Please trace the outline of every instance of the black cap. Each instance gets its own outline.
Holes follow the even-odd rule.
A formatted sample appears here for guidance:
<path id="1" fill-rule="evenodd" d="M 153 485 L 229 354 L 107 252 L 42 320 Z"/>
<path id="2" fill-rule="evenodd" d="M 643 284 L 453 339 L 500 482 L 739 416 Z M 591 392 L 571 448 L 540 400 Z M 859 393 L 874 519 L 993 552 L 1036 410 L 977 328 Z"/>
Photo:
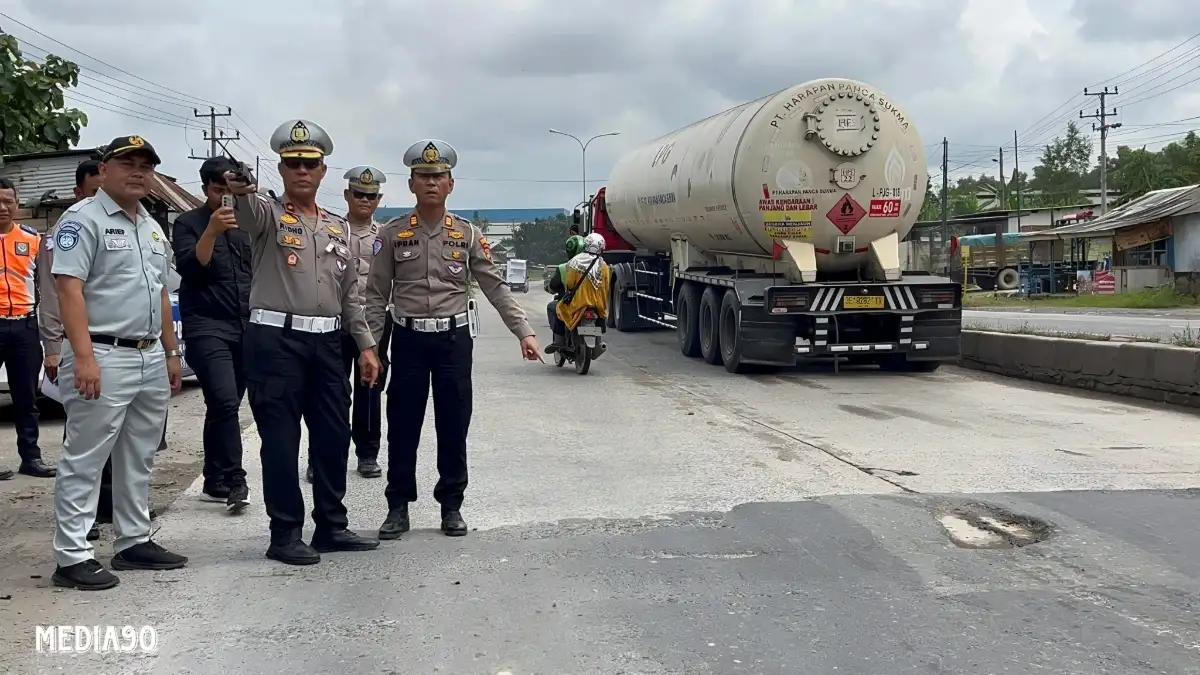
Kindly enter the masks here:
<path id="1" fill-rule="evenodd" d="M 150 143 L 140 136 L 126 136 L 113 139 L 109 144 L 101 149 L 101 161 L 106 162 L 116 157 L 138 152 L 149 155 L 154 164 L 158 165 L 162 163 L 161 159 Z"/>

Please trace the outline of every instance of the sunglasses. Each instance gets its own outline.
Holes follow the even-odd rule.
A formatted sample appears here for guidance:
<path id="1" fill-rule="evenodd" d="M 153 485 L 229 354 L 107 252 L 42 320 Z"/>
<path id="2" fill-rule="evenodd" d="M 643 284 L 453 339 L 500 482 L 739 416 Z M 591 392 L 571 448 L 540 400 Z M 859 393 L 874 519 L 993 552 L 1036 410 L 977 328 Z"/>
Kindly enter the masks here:
<path id="1" fill-rule="evenodd" d="M 365 193 L 357 191 L 351 191 L 352 198 L 356 199 L 360 199 L 370 201 L 375 201 L 381 196 L 377 193 Z"/>
<path id="2" fill-rule="evenodd" d="M 303 168 L 309 171 L 314 171 L 321 166 L 321 160 L 317 159 L 287 158 L 283 160 L 284 166 L 291 170 L 297 170 Z"/>

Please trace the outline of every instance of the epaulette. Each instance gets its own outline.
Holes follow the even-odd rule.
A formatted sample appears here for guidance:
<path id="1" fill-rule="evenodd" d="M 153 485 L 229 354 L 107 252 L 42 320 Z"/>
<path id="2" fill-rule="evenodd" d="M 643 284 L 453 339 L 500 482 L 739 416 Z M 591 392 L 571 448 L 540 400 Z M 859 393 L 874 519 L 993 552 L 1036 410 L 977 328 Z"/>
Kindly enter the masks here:
<path id="1" fill-rule="evenodd" d="M 30 226 L 24 224 L 20 224 L 19 227 L 26 232 L 32 235 L 37 236 L 40 234 L 37 230 Z"/>
<path id="2" fill-rule="evenodd" d="M 457 214 L 449 214 L 451 215 L 453 219 L 466 223 L 470 224 L 470 220 L 467 219 Z"/>
<path id="3" fill-rule="evenodd" d="M 82 207 L 88 205 L 93 201 L 94 197 L 89 197 L 82 199 L 68 207 L 65 212 L 70 213 L 78 212 Z"/>

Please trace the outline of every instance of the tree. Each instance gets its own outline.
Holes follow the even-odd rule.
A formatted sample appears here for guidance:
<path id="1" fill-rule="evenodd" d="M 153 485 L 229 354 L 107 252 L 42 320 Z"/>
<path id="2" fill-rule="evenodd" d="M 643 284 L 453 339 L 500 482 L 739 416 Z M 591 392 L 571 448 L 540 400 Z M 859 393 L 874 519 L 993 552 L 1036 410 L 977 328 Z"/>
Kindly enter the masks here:
<path id="1" fill-rule="evenodd" d="M 1111 168 L 1109 179 L 1111 188 L 1121 191 L 1124 202 L 1141 196 L 1150 191 L 1178 187 L 1200 183 L 1200 139 L 1195 132 L 1189 132 L 1181 142 L 1173 142 L 1155 152 L 1144 148 L 1136 149 L 1125 146 L 1119 146 Z"/>
<path id="2" fill-rule="evenodd" d="M 1075 204 L 1080 203 L 1082 190 L 1093 185 L 1089 180 L 1092 168 L 1091 162 L 1092 142 L 1074 121 L 1068 124 L 1065 134 L 1052 140 L 1044 149 L 1038 166 L 1033 168 L 1033 177 L 1029 184 L 1030 191 L 1038 194 L 1033 196 L 1038 206 L 1049 206 Z"/>
<path id="3" fill-rule="evenodd" d="M 510 240 L 516 258 L 522 258 L 534 263 L 551 264 L 562 262 L 565 257 L 564 245 L 569 232 L 570 222 L 566 215 L 557 215 L 548 219 L 539 219 L 523 223 L 516 228 Z"/>
<path id="4" fill-rule="evenodd" d="M 481 233 L 486 235 L 490 224 L 488 219 L 481 216 L 479 211 L 474 211 L 471 220 L 470 218 L 471 223 L 479 229 Z"/>
<path id="5" fill-rule="evenodd" d="M 933 188 L 932 179 L 928 179 L 926 189 L 925 198 L 918 220 L 922 221 L 937 220 L 941 218 L 941 203 L 940 194 L 936 193 Z"/>
<path id="6" fill-rule="evenodd" d="M 87 117 L 81 110 L 65 108 L 64 91 L 78 85 L 79 66 L 49 53 L 41 64 L 25 58 L 20 51 L 18 41 L 11 35 L 0 33 L 0 156 L 24 153 L 65 150 L 78 143 L 81 131 L 87 124 Z"/>

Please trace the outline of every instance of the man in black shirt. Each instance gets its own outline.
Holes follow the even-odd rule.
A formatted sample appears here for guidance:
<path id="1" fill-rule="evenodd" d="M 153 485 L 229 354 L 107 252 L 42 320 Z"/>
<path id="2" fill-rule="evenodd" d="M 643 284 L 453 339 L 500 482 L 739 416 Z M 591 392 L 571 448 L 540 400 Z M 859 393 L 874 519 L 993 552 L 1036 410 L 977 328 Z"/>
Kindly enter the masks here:
<path id="1" fill-rule="evenodd" d="M 207 407 L 203 433 L 204 459 L 204 493 L 211 498 L 225 501 L 230 510 L 240 510 L 248 504 L 248 489 L 242 462 L 242 450 L 239 410 L 246 388 L 243 354 L 243 334 L 249 318 L 249 299 L 252 257 L 249 235 L 237 228 L 233 208 L 221 206 L 222 196 L 229 193 L 224 181 L 225 172 L 236 170 L 236 165 L 226 157 L 215 157 L 205 161 L 200 170 L 203 193 L 208 201 L 205 205 L 178 216 L 174 224 L 173 246 L 180 279 L 179 308 L 187 359 L 201 385 Z"/>

